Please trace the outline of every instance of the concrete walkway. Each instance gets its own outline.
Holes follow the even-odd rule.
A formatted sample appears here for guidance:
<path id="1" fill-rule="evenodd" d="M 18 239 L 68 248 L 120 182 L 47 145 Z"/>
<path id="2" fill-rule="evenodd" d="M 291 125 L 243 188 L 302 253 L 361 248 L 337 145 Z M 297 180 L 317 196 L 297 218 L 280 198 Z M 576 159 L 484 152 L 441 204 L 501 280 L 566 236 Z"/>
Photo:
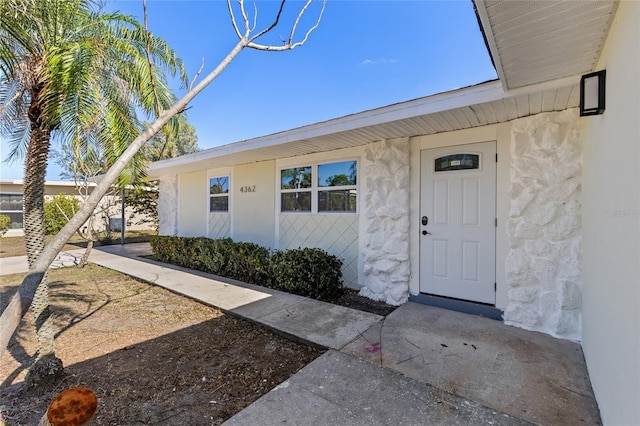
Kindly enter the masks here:
<path id="1" fill-rule="evenodd" d="M 94 263 L 122 272 L 264 325 L 294 338 L 329 348 L 327 352 L 228 421 L 229 425 L 273 425 L 278 424 L 313 425 L 526 424 L 600 424 L 599 414 L 579 344 L 504 325 L 498 321 L 411 303 L 404 304 L 385 318 L 379 316 L 252 285 L 142 259 L 138 256 L 151 253 L 147 243 L 95 248 L 90 259 Z M 27 265 L 14 258 L 0 259 L 0 274 L 24 272 Z M 55 262 L 56 267 L 73 264 L 83 251 L 79 250 L 62 254 Z"/>

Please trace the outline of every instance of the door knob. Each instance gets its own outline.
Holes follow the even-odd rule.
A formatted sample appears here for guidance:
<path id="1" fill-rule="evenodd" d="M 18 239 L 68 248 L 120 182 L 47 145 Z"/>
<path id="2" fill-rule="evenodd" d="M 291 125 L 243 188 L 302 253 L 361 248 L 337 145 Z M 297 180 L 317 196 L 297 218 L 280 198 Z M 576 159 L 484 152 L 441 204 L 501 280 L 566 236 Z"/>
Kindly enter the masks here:
<path id="1" fill-rule="evenodd" d="M 425 230 L 423 230 L 422 233 L 422 235 L 431 235 L 431 233 Z"/>

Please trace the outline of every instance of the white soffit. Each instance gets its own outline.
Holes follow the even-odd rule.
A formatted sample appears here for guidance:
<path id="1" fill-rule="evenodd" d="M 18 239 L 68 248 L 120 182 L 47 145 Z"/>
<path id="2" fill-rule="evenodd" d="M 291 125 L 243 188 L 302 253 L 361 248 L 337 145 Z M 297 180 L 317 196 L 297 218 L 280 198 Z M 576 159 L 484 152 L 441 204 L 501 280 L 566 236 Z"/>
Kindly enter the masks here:
<path id="1" fill-rule="evenodd" d="M 477 10 L 494 63 L 505 90 L 509 90 L 556 79 L 588 73 L 593 70 L 601 50 L 617 5 L 617 0 L 548 0 L 527 1 L 505 0 L 475 0 Z"/>
<path id="2" fill-rule="evenodd" d="M 192 172 L 302 155 L 364 145 L 370 142 L 386 139 L 427 135 L 465 129 L 504 122 L 542 112 L 559 111 L 578 106 L 579 100 L 578 85 L 571 79 L 511 91 L 505 94 L 499 81 L 494 81 L 466 88 L 388 106 L 275 134 L 221 146 L 176 158 L 152 163 L 149 172 L 151 178 L 180 173 Z"/>

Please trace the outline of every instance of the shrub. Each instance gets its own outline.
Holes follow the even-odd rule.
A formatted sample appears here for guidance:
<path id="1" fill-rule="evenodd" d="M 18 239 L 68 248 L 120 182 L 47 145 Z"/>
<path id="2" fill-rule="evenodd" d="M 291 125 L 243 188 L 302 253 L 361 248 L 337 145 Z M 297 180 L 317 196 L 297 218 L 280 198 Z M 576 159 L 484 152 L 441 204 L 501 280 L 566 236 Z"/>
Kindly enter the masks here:
<path id="1" fill-rule="evenodd" d="M 11 224 L 11 220 L 9 216 L 5 215 L 0 215 L 0 237 L 1 237 L 8 231 L 9 227 Z"/>
<path id="2" fill-rule="evenodd" d="M 200 270 L 217 275 L 226 276 L 224 272 L 227 266 L 230 247 L 233 243 L 231 239 L 221 239 L 215 240 L 203 237 L 189 239 L 190 247 L 184 249 L 184 258 L 179 259 L 185 266 Z"/>
<path id="3" fill-rule="evenodd" d="M 203 237 L 194 238 L 170 236 L 156 236 L 151 239 L 151 246 L 156 257 L 160 261 L 203 271 L 209 273 L 278 289 L 297 294 L 324 300 L 330 300 L 341 294 L 343 289 L 342 283 L 341 260 L 320 249 L 308 248 L 273 252 L 254 243 L 242 242 L 234 242 L 228 238 L 215 240 Z"/>
<path id="4" fill-rule="evenodd" d="M 269 286 L 270 282 L 270 258 L 271 254 L 269 250 L 256 244 L 248 242 L 240 242 L 236 243 L 231 243 L 226 247 L 227 251 L 226 267 L 221 275 L 242 281 L 252 283 Z"/>
<path id="5" fill-rule="evenodd" d="M 275 281 L 275 288 L 289 292 L 323 300 L 331 300 L 340 295 L 343 289 L 342 284 L 342 275 L 341 271 L 342 261 L 338 258 L 320 249 L 314 248 L 303 248 L 299 249 L 277 252 L 273 255 L 273 273 Z"/>
<path id="6" fill-rule="evenodd" d="M 44 209 L 45 233 L 49 235 L 57 234 L 68 221 L 80 208 L 80 201 L 75 197 L 70 195 L 60 194 L 54 196 L 52 200 L 45 202 Z"/>
<path id="7" fill-rule="evenodd" d="M 173 264 L 180 266 L 187 266 L 187 264 L 184 260 L 189 257 L 189 253 L 187 252 L 187 248 L 190 247 L 189 241 L 193 239 L 189 238 L 185 238 L 165 236 L 156 236 L 151 239 L 150 243 L 153 250 L 154 254 L 160 261 Z"/>

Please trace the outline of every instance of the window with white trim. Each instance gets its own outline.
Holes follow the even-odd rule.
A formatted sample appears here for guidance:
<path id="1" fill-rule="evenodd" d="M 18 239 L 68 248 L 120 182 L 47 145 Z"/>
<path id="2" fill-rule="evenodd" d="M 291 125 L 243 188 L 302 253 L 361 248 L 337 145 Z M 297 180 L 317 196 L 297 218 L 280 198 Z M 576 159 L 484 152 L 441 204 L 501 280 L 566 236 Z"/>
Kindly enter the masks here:
<path id="1" fill-rule="evenodd" d="M 213 177 L 209 178 L 209 202 L 210 212 L 215 213 L 229 212 L 229 176 L 221 176 L 219 177 Z"/>
<path id="2" fill-rule="evenodd" d="M 281 169 L 280 174 L 280 212 L 335 213 L 357 213 L 357 160 L 325 163 Z"/>
<path id="3" fill-rule="evenodd" d="M 311 212 L 312 204 L 312 188 L 313 184 L 312 177 L 312 166 L 302 166 L 281 170 L 280 179 L 281 177 L 281 211 L 286 212 Z"/>
<path id="4" fill-rule="evenodd" d="M 0 196 L 0 215 L 6 215 L 11 219 L 10 229 L 23 229 L 23 194 L 19 193 L 2 193 Z"/>

